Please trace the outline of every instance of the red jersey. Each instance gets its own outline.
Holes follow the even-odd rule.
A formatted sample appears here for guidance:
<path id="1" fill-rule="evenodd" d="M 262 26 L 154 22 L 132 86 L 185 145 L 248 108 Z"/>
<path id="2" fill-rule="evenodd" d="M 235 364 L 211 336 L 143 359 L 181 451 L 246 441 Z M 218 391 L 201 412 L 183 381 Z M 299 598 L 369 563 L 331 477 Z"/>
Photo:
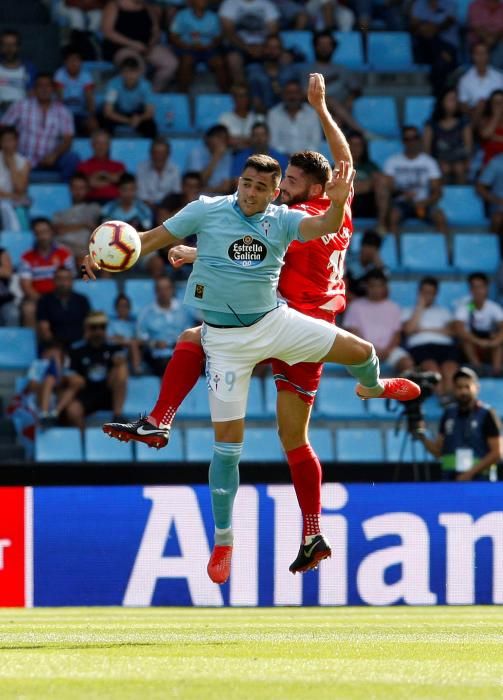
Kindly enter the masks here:
<path id="1" fill-rule="evenodd" d="M 55 272 L 59 267 L 63 267 L 75 274 L 75 262 L 72 254 L 68 249 L 63 246 L 58 246 L 54 245 L 46 256 L 42 254 L 34 248 L 28 251 L 22 255 L 19 270 L 20 278 L 31 280 L 34 290 L 40 294 L 44 294 L 54 291 L 54 276 Z"/>
<path id="2" fill-rule="evenodd" d="M 125 167 L 123 163 L 107 159 L 99 159 L 94 157 L 80 163 L 77 169 L 78 172 L 84 174 L 88 179 L 97 173 L 117 174 L 121 174 L 125 172 Z M 119 194 L 118 185 L 111 183 L 96 187 L 91 187 L 88 196 L 89 200 L 109 201 L 118 197 Z"/>
<path id="3" fill-rule="evenodd" d="M 352 198 L 351 194 L 345 206 L 343 222 L 338 232 L 325 235 L 320 238 L 304 243 L 293 241 L 287 249 L 284 259 L 284 265 L 281 271 L 278 289 L 280 295 L 287 301 L 288 305 L 306 315 L 331 321 L 345 309 L 346 304 L 344 276 L 344 261 L 353 231 L 352 219 L 350 205 Z M 304 211 L 311 215 L 323 214 L 330 206 L 331 200 L 324 196 L 296 205 L 291 208 Z"/>

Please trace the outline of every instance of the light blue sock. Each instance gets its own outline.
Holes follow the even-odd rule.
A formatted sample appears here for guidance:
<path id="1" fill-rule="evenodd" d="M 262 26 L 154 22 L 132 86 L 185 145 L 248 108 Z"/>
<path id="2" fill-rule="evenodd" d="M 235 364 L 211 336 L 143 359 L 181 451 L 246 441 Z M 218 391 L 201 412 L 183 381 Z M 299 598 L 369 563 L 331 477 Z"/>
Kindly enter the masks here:
<path id="1" fill-rule="evenodd" d="M 209 482 L 213 514 L 215 525 L 215 544 L 222 545 L 230 545 L 234 541 L 231 527 L 233 505 L 239 484 L 239 470 L 238 466 L 243 444 L 239 443 L 231 443 L 215 442 L 213 454 L 209 470 Z"/>
<path id="2" fill-rule="evenodd" d="M 346 370 L 354 377 L 357 379 L 362 386 L 372 389 L 382 387 L 379 377 L 380 377 L 380 369 L 379 360 L 373 347 L 372 349 L 372 354 L 364 363 L 356 365 L 345 365 Z"/>

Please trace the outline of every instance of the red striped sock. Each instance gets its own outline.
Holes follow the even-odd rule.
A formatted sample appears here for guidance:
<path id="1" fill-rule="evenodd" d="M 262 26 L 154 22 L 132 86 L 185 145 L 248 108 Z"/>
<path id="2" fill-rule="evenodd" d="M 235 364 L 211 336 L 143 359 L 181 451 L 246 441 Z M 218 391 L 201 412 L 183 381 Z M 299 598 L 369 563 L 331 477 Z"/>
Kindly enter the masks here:
<path id="1" fill-rule="evenodd" d="M 303 538 L 320 533 L 321 495 L 322 468 L 318 458 L 311 445 L 307 444 L 291 450 L 286 453 L 293 483 L 303 518 Z"/>
<path id="2" fill-rule="evenodd" d="M 161 384 L 160 393 L 156 404 L 148 417 L 151 422 L 158 426 L 165 426 L 170 425 L 180 405 L 195 385 L 201 373 L 205 355 L 201 346 L 191 342 L 178 342 L 175 347 L 173 354 L 165 369 Z"/>

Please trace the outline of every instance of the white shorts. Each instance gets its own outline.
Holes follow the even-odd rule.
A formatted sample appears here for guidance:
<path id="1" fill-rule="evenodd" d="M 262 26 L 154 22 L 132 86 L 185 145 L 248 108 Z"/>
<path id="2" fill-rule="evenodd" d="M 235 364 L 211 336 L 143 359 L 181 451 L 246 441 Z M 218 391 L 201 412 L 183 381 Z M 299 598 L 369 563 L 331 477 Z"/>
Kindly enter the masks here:
<path id="1" fill-rule="evenodd" d="M 227 421 L 243 418 L 246 412 L 246 406 L 251 375 L 255 365 L 269 358 L 276 358 L 292 365 L 301 362 L 319 362 L 330 350 L 337 334 L 337 329 L 335 325 L 300 313 L 282 304 L 252 326 L 222 329 L 202 324 L 202 343 L 206 356 L 206 375 L 208 379 L 210 411 L 213 422 Z"/>

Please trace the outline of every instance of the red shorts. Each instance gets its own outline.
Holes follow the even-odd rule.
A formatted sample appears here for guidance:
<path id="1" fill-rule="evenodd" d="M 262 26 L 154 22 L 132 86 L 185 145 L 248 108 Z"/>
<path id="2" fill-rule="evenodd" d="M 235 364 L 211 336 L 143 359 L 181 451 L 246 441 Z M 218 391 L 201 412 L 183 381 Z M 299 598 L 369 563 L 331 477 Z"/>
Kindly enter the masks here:
<path id="1" fill-rule="evenodd" d="M 312 363 L 304 362 L 291 365 L 276 359 L 272 359 L 272 369 L 277 391 L 289 391 L 295 393 L 305 402 L 310 405 L 313 404 L 323 371 L 323 363 Z"/>

